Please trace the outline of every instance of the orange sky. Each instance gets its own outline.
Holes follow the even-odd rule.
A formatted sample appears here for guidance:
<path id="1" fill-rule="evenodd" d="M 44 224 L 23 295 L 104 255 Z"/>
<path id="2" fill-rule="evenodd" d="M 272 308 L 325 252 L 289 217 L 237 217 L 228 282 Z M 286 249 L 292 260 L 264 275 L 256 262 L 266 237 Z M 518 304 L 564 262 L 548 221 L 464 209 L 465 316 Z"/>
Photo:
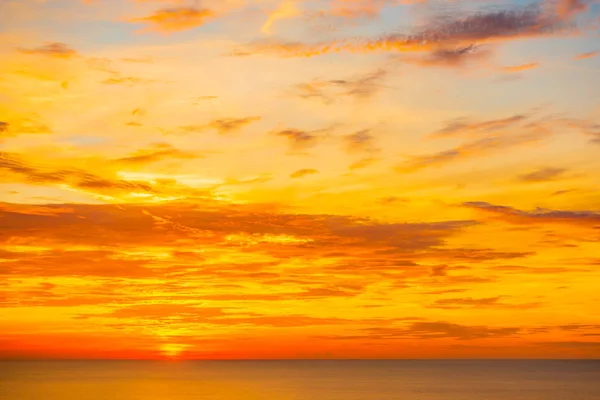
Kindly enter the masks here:
<path id="1" fill-rule="evenodd" d="M 598 3 L 581 0 L 492 2 L 484 1 L 300 0 L 95 0 L 2 0 L 0 12 L 0 358 L 596 358 L 600 356 L 600 191 L 600 129 Z"/>

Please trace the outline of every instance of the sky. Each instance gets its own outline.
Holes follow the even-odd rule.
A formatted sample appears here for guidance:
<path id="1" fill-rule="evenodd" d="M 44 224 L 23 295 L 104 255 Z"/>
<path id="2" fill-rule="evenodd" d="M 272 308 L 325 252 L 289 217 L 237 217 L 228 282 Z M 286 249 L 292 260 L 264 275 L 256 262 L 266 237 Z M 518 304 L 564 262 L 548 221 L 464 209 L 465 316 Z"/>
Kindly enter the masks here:
<path id="1" fill-rule="evenodd" d="M 1 0 L 0 13 L 0 359 L 46 359 L 515 358 L 600 358 L 600 185 L 600 3 L 583 0 L 500 1 L 477 0 Z"/>

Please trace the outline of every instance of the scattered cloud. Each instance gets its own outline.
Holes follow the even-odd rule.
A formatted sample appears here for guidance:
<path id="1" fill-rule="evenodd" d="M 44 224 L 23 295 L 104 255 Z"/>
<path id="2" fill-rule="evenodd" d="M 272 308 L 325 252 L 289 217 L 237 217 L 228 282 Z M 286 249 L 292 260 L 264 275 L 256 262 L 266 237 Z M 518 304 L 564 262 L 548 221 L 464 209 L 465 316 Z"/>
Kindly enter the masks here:
<path id="1" fill-rule="evenodd" d="M 404 327 L 375 327 L 362 329 L 359 334 L 351 336 L 328 336 L 325 338 L 334 339 L 356 339 L 379 340 L 416 339 L 428 340 L 449 338 L 450 339 L 465 340 L 488 339 L 494 338 L 517 337 L 521 331 L 521 328 L 513 327 L 493 327 L 474 325 L 465 325 L 440 321 L 418 321 Z"/>
<path id="2" fill-rule="evenodd" d="M 8 46 L 0 64 L 0 329 L 0 354 L 9 357 L 185 358 L 304 357 L 331 351 L 331 357 L 591 357 L 597 355 L 600 327 L 590 312 L 597 303 L 592 283 L 597 276 L 600 212 L 593 180 L 595 144 L 600 143 L 599 109 L 591 99 L 591 63 L 598 52 L 588 47 L 596 13 L 588 0 L 536 0 L 532 3 L 475 4 L 424 2 L 420 0 L 132 0 L 121 10 L 96 0 L 61 1 L 60 11 L 72 16 L 90 11 L 85 23 L 102 28 L 109 21 L 125 22 L 116 30 L 160 33 L 122 42 L 122 35 L 99 28 L 86 33 L 56 14 L 56 2 L 40 1 L 9 4 L 2 42 Z M 518 79 L 549 57 L 547 45 L 567 37 L 575 49 L 562 66 L 536 75 L 544 90 L 528 89 L 529 81 L 503 92 L 496 82 Z M 40 25 L 48 38 L 59 40 L 74 29 L 81 33 L 72 44 L 36 42 L 21 28 Z M 535 57 L 512 64 L 506 56 L 534 46 Z M 240 43 L 238 55 L 259 55 L 240 60 L 222 55 Z M 574 69 L 582 76 L 565 86 Z"/>
<path id="3" fill-rule="evenodd" d="M 310 175 L 317 174 L 319 171 L 315 169 L 301 169 L 296 171 L 289 176 L 292 178 L 301 178 Z"/>
<path id="4" fill-rule="evenodd" d="M 496 205 L 484 202 L 466 202 L 464 206 L 503 221 L 518 224 L 567 224 L 589 226 L 596 226 L 600 225 L 600 213 L 593 211 L 573 211 L 538 209 L 531 211 L 523 211 L 512 207 Z"/>
<path id="5" fill-rule="evenodd" d="M 510 148 L 515 148 L 533 145 L 539 143 L 550 135 L 550 131 L 543 129 L 535 129 L 527 133 L 512 135 L 501 135 L 491 136 L 469 142 L 454 148 L 428 155 L 416 156 L 410 158 L 396 167 L 396 171 L 402 173 L 407 173 L 433 167 L 440 167 L 457 162 L 478 157 L 489 156 Z"/>
<path id="6" fill-rule="evenodd" d="M 385 35 L 375 39 L 341 40 L 309 44 L 297 42 L 285 42 L 269 41 L 257 42 L 247 46 L 244 53 L 270 53 L 290 57 L 309 57 L 332 53 L 348 52 L 355 53 L 400 52 L 414 52 L 446 50 L 458 46 L 469 46 L 475 43 L 482 44 L 524 38 L 550 36 L 569 29 L 569 21 L 586 9 L 587 5 L 579 0 L 561 0 L 553 12 L 549 12 L 543 3 L 497 10 L 478 11 L 469 15 L 447 15 L 431 20 L 428 25 L 409 34 L 398 33 Z"/>
<path id="7" fill-rule="evenodd" d="M 527 304 L 513 304 L 501 302 L 502 296 L 497 297 L 481 298 L 462 298 L 440 299 L 435 301 L 430 307 L 434 308 L 451 309 L 465 309 L 480 308 L 503 309 L 525 309 L 539 306 L 533 303 Z"/>
<path id="8" fill-rule="evenodd" d="M 518 179 L 523 182 L 527 182 L 531 183 L 536 182 L 542 182 L 553 181 L 564 177 L 564 175 L 568 170 L 564 168 L 545 167 L 532 172 L 520 175 L 519 175 Z"/>
<path id="9" fill-rule="evenodd" d="M 422 54 L 409 54 L 400 57 L 400 61 L 417 65 L 423 67 L 462 67 L 486 60 L 491 56 L 491 52 L 489 48 L 480 46 L 469 45 L 460 47 L 448 49 L 442 49 L 434 50 L 430 52 Z"/>
<path id="10" fill-rule="evenodd" d="M 442 128 L 431 134 L 431 137 L 438 138 L 472 136 L 476 137 L 491 132 L 496 132 L 520 126 L 520 124 L 530 118 L 530 115 L 524 114 L 518 114 L 505 118 L 480 121 L 474 121 L 468 118 L 461 118 L 455 119 L 449 122 Z"/>
<path id="11" fill-rule="evenodd" d="M 50 42 L 46 44 L 38 47 L 32 48 L 20 48 L 17 50 L 21 53 L 31 55 L 38 55 L 50 57 L 57 58 L 67 59 L 72 58 L 78 55 L 78 53 L 68 45 L 63 43 L 57 42 Z"/>
<path id="12" fill-rule="evenodd" d="M 306 83 L 301 83 L 293 86 L 289 92 L 293 96 L 304 99 L 317 99 L 326 104 L 331 104 L 337 101 L 341 98 L 348 97 L 358 100 L 362 100 L 370 98 L 386 87 L 382 84 L 389 74 L 388 70 L 382 69 L 355 76 L 344 79 L 322 80 L 316 79 Z"/>
<path id="13" fill-rule="evenodd" d="M 556 4 L 556 9 L 559 16 L 564 19 L 572 19 L 576 15 L 581 13 L 587 10 L 591 2 L 587 0 L 559 0 Z"/>
<path id="14" fill-rule="evenodd" d="M 600 51 L 594 51 L 590 52 L 587 52 L 579 54 L 574 57 L 575 60 L 579 60 L 592 58 L 597 56 L 600 55 Z"/>
<path id="15" fill-rule="evenodd" d="M 279 4 L 277 8 L 270 13 L 267 20 L 261 28 L 261 32 L 267 34 L 271 34 L 273 26 L 276 22 L 281 20 L 288 19 L 301 15 L 301 11 L 296 4 L 296 0 L 282 0 Z"/>
<path id="16" fill-rule="evenodd" d="M 234 117 L 226 118 L 216 119 L 204 124 L 182 126 L 178 128 L 181 131 L 189 133 L 196 133 L 208 130 L 216 130 L 219 134 L 224 135 L 238 131 L 250 124 L 261 120 L 262 118 L 258 116 L 251 116 L 253 117 L 233 118 Z"/>
<path id="17" fill-rule="evenodd" d="M 216 13 L 207 9 L 187 7 L 181 7 L 177 8 L 169 8 L 158 10 L 149 16 L 133 18 L 128 22 L 139 23 L 149 25 L 142 31 L 170 33 L 192 29 L 203 25 L 208 21 L 216 17 Z"/>
<path id="18" fill-rule="evenodd" d="M 201 156 L 190 152 L 180 150 L 167 143 L 156 143 L 148 148 L 139 150 L 130 156 L 115 160 L 120 163 L 129 164 L 147 164 L 156 162 L 167 159 L 193 159 L 198 158 Z"/>
<path id="19" fill-rule="evenodd" d="M 511 73 L 515 73 L 537 68 L 541 65 L 540 64 L 536 62 L 533 62 L 524 64 L 508 66 L 502 68 L 504 72 Z"/>
<path id="20" fill-rule="evenodd" d="M 102 81 L 103 84 L 112 85 L 121 85 L 132 86 L 142 84 L 154 83 L 155 81 L 153 80 L 130 76 L 122 76 L 118 74 L 113 75 L 113 76 Z"/>
<path id="21" fill-rule="evenodd" d="M 375 94 L 378 90 L 382 88 L 381 83 L 389 74 L 387 70 L 383 69 L 380 69 L 352 79 L 340 80 L 331 80 L 329 83 L 342 89 L 342 95 L 358 98 L 368 98 Z"/>
<path id="22" fill-rule="evenodd" d="M 290 145 L 293 150 L 303 150 L 312 147 L 318 143 L 319 137 L 312 132 L 302 130 L 294 129 L 285 129 L 274 132 L 274 135 L 287 139 Z"/>
<path id="23" fill-rule="evenodd" d="M 116 179 L 105 178 L 76 168 L 54 168 L 39 164 L 29 163 L 23 160 L 16 154 L 4 152 L 0 152 L 0 169 L 11 175 L 19 177 L 26 182 L 54 185 L 66 185 L 85 190 L 96 191 L 111 190 L 118 191 L 130 191 L 153 192 L 153 189 L 148 185 L 144 183 L 137 183 Z M 4 178 L 5 182 L 9 176 L 7 175 Z"/>
<path id="24" fill-rule="evenodd" d="M 361 169 L 366 168 L 372 165 L 378 161 L 378 159 L 373 157 L 369 157 L 367 158 L 363 158 L 357 161 L 356 161 L 349 165 L 348 169 L 352 171 Z"/>
<path id="25" fill-rule="evenodd" d="M 221 134 L 225 134 L 237 131 L 253 122 L 260 121 L 262 117 L 247 117 L 243 118 L 229 118 L 214 120 L 209 123 L 208 126 L 216 130 Z"/>
<path id="26" fill-rule="evenodd" d="M 351 134 L 347 135 L 343 137 L 348 152 L 351 153 L 367 151 L 373 151 L 374 147 L 375 138 L 368 129 L 364 129 Z"/>

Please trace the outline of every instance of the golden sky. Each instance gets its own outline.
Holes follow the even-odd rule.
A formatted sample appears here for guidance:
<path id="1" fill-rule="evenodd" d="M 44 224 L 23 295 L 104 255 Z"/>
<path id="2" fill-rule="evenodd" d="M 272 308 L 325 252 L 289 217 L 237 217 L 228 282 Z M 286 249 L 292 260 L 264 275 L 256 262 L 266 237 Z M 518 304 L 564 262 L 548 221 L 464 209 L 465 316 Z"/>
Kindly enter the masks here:
<path id="1" fill-rule="evenodd" d="M 599 3 L 585 0 L 499 1 L 455 0 L 1 0 L 0 9 L 0 358 L 41 358 L 591 358 L 600 356 L 600 76 Z"/>

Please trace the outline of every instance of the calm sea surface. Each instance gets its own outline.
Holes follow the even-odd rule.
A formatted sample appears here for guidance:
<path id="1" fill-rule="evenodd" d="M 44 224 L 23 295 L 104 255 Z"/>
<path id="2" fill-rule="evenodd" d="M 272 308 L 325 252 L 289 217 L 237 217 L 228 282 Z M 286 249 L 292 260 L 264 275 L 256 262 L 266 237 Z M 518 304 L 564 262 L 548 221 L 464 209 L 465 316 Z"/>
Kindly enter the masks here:
<path id="1" fill-rule="evenodd" d="M 0 400 L 179 400 L 198 399 L 217 400 L 490 400 L 600 400 L 600 361 L 222 361 L 185 362 L 117 361 L 49 361 L 45 362 L 0 362 Z"/>

